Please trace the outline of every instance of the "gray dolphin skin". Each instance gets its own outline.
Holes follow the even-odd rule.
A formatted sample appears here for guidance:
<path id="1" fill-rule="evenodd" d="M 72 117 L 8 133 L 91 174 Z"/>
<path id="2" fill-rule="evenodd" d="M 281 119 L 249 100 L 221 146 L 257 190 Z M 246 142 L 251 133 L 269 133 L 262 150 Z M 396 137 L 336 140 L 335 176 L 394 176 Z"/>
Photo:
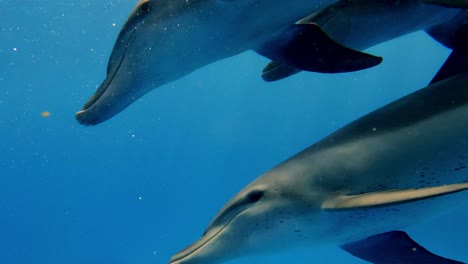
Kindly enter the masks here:
<path id="1" fill-rule="evenodd" d="M 250 50 L 255 50 L 262 54 L 266 43 L 275 37 L 281 39 L 281 32 L 303 17 L 319 10 L 334 2 L 330 0 L 290 0 L 286 1 L 278 0 L 235 0 L 140 0 L 128 18 L 117 39 L 107 67 L 107 76 L 96 92 L 76 115 L 76 119 L 83 125 L 96 125 L 114 116 L 149 91 L 180 78 L 207 64 Z"/>
<path id="2" fill-rule="evenodd" d="M 241 257 L 273 252 L 291 247 L 311 247 L 324 244 L 336 245 L 356 256 L 374 263 L 462 263 L 440 257 L 429 252 L 410 239 L 404 232 L 394 231 L 446 212 L 468 201 L 468 137 L 468 73 L 461 73 L 431 85 L 391 103 L 354 121 L 292 157 L 256 179 L 232 198 L 214 218 L 201 239 L 172 257 L 170 264 L 202 264 L 220 263 Z"/>
<path id="3" fill-rule="evenodd" d="M 357 50 L 364 50 L 378 44 L 421 30 L 425 30 L 448 21 L 458 15 L 467 12 L 458 8 L 463 8 L 460 4 L 456 5 L 450 1 L 435 1 L 413 0 L 389 1 L 357 0 L 341 0 L 334 3 L 319 12 L 310 15 L 300 20 L 299 23 L 315 23 L 333 40 L 349 48 Z M 262 74 L 262 78 L 266 81 L 276 81 L 293 75 L 301 71 L 301 70 L 286 64 L 273 61 L 265 67 Z M 432 2 L 444 2 L 437 6 Z M 453 4 L 449 7 L 457 7 L 455 8 L 448 8 L 448 4 Z"/>
<path id="4" fill-rule="evenodd" d="M 448 7 L 463 8 L 467 9 L 468 7 L 468 0 L 423 0 L 425 3 L 443 6 Z"/>

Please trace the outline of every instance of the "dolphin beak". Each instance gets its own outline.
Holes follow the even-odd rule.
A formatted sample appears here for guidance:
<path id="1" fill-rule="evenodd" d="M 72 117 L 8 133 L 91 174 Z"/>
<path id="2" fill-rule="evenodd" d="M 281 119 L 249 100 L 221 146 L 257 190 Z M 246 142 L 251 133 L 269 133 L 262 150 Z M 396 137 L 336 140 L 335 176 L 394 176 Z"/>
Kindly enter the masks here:
<path id="1" fill-rule="evenodd" d="M 187 258 L 194 253 L 202 246 L 206 243 L 203 239 L 200 239 L 186 248 L 182 250 L 173 256 L 171 258 L 169 262 L 171 264 L 181 264 L 186 262 Z"/>
<path id="2" fill-rule="evenodd" d="M 75 117 L 79 123 L 85 126 L 91 126 L 99 124 L 111 118 L 116 115 L 144 94 L 145 92 L 140 89 L 138 81 L 133 76 L 139 69 L 133 69 L 133 73 L 127 71 L 122 65 L 127 53 L 127 49 L 135 31 L 122 30 L 119 39 L 125 39 L 125 45 L 120 44 L 115 46 L 109 62 L 108 70 L 106 78 L 101 85 L 85 104 L 82 109 L 75 114 Z M 121 41 L 116 42 L 121 44 Z"/>
<path id="3" fill-rule="evenodd" d="M 227 226 L 231 224 L 237 217 L 239 215 L 245 211 L 245 209 L 242 209 L 234 215 L 224 220 L 222 224 L 217 223 L 217 216 L 210 224 L 205 232 L 201 238 L 176 254 L 170 259 L 169 264 L 203 264 L 218 263 L 220 262 L 219 258 L 220 258 L 218 250 L 221 245 L 218 240 L 220 236 L 226 236 L 225 230 Z M 225 252 L 223 255 L 223 258 L 227 258 L 230 253 L 232 253 L 232 249 L 231 252 Z"/>
<path id="4" fill-rule="evenodd" d="M 109 91 L 110 87 L 112 83 L 113 76 L 108 75 L 106 79 L 97 90 L 91 97 L 83 107 L 84 108 L 76 113 L 75 117 L 80 124 L 87 126 L 92 126 L 101 123 L 115 115 L 124 109 L 123 107 L 116 108 L 117 102 L 119 98 Z"/>
<path id="5" fill-rule="evenodd" d="M 129 78 L 128 74 L 124 72 L 119 73 L 119 69 L 117 69 L 113 72 L 109 73 L 101 85 L 80 111 L 76 113 L 75 117 L 80 124 L 87 126 L 91 126 L 99 124 L 113 117 L 126 108 L 145 93 L 142 89 L 139 89 L 140 84 L 133 78 Z"/>
<path id="6" fill-rule="evenodd" d="M 217 228 L 206 234 L 201 238 L 189 246 L 179 252 L 172 257 L 169 262 L 171 264 L 175 264 L 196 263 L 209 263 L 206 256 L 200 256 L 199 251 L 202 250 L 209 243 L 220 234 L 224 227 L 220 228 Z"/>

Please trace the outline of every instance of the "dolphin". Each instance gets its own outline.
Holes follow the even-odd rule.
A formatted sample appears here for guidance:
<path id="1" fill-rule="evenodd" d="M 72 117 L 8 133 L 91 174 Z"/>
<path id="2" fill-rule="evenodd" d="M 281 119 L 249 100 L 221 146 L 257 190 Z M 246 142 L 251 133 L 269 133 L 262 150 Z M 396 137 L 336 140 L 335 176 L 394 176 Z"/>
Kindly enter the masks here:
<path id="1" fill-rule="evenodd" d="M 458 15 L 468 12 L 460 9 L 465 7 L 460 3 L 455 3 L 455 1 L 421 0 L 384 1 L 362 0 L 341 0 L 332 4 L 321 11 L 308 16 L 300 20 L 299 24 L 315 23 L 333 40 L 348 48 L 358 50 L 364 50 L 378 44 L 421 30 L 426 30 L 438 25 L 445 23 Z M 293 75 L 301 71 L 301 70 L 285 63 L 272 61 L 263 69 L 262 78 L 268 82 L 276 81 Z"/>
<path id="2" fill-rule="evenodd" d="M 208 64 L 249 50 L 253 50 L 271 59 L 287 63 L 301 69 L 322 72 L 345 72 L 363 69 L 377 65 L 383 59 L 343 47 L 330 39 L 315 25 L 295 25 L 297 21 L 308 14 L 315 12 L 334 2 L 330 0 L 291 0 L 287 1 L 257 0 L 253 2 L 249 0 L 186 0 L 182 1 L 162 0 L 140 0 L 125 23 L 117 39 L 108 63 L 106 78 L 94 94 L 76 115 L 78 122 L 84 125 L 96 125 L 114 116 L 139 98 L 155 88 L 176 80 Z M 298 52 L 297 46 L 302 49 Z"/>
<path id="3" fill-rule="evenodd" d="M 468 0 L 422 0 L 425 2 L 431 4 L 443 6 L 448 7 L 463 8 L 468 9 Z"/>
<path id="4" fill-rule="evenodd" d="M 310 247 L 326 244 L 339 246 L 355 256 L 374 263 L 462 263 L 438 256 L 424 249 L 400 229 L 448 211 L 468 201 L 468 91 L 468 73 L 464 72 L 437 82 L 395 101 L 352 122 L 290 158 L 256 179 L 237 194 L 218 212 L 200 239 L 171 258 L 170 264 L 212 264 L 247 256 L 273 252 L 293 247 Z"/>

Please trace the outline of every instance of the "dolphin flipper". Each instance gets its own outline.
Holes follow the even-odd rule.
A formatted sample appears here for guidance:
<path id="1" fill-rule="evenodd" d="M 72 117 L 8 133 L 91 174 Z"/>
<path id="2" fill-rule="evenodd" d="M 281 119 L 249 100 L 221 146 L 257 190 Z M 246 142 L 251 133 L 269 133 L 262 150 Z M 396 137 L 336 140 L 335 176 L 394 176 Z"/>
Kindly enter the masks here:
<path id="1" fill-rule="evenodd" d="M 301 70 L 324 73 L 339 73 L 356 71 L 376 66 L 382 62 L 382 58 L 348 48 L 341 45 L 335 42 L 322 31 L 318 25 L 311 23 L 305 24 L 294 24 L 263 45 L 256 51 L 260 54 L 275 61 L 286 64 Z"/>
<path id="2" fill-rule="evenodd" d="M 395 264 L 393 263 L 404 264 L 424 263 L 433 264 L 462 264 L 462 262 L 441 257 L 432 253 L 413 240 L 403 231 L 391 231 L 366 238 L 362 240 L 342 245 L 341 248 L 351 254 L 357 257 L 375 264 Z"/>

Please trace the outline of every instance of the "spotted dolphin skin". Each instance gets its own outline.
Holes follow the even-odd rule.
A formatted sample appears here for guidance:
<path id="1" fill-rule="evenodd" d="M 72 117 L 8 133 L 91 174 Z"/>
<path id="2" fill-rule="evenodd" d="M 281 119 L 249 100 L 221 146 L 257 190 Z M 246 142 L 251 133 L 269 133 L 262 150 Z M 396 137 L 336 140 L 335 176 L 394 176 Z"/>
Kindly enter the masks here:
<path id="1" fill-rule="evenodd" d="M 96 92 L 76 115 L 76 119 L 83 125 L 96 125 L 114 116 L 151 90 L 178 79 L 208 64 L 249 50 L 253 50 L 271 59 L 287 63 L 303 70 L 326 72 L 344 72 L 358 70 L 373 66 L 381 62 L 380 58 L 345 48 L 333 42 L 315 25 L 294 25 L 300 18 L 317 11 L 334 2 L 333 0 L 287 0 L 238 0 L 234 1 L 222 0 L 140 0 L 120 32 L 109 60 L 106 78 Z"/>
<path id="2" fill-rule="evenodd" d="M 331 38 L 335 41 L 349 48 L 357 50 L 364 50 L 373 46 L 419 30 L 427 30 L 434 26 L 445 23 L 459 15 L 467 12 L 463 10 L 464 6 L 456 1 L 418 0 L 384 1 L 362 0 L 339 0 L 318 12 L 301 19 L 299 23 L 315 23 Z M 291 76 L 301 70 L 285 63 L 271 62 L 263 69 L 262 78 L 266 81 L 276 81 Z"/>
<path id="3" fill-rule="evenodd" d="M 213 264 L 251 255 L 274 252 L 292 247 L 311 247 L 324 244 L 337 245 L 353 255 L 373 263 L 462 263 L 435 255 L 416 243 L 406 233 L 397 230 L 460 206 L 468 199 L 468 148 L 468 73 L 462 73 L 440 81 L 387 105 L 349 124 L 287 160 L 258 178 L 233 197 L 214 218 L 201 239 L 172 257 L 170 264 Z"/>

